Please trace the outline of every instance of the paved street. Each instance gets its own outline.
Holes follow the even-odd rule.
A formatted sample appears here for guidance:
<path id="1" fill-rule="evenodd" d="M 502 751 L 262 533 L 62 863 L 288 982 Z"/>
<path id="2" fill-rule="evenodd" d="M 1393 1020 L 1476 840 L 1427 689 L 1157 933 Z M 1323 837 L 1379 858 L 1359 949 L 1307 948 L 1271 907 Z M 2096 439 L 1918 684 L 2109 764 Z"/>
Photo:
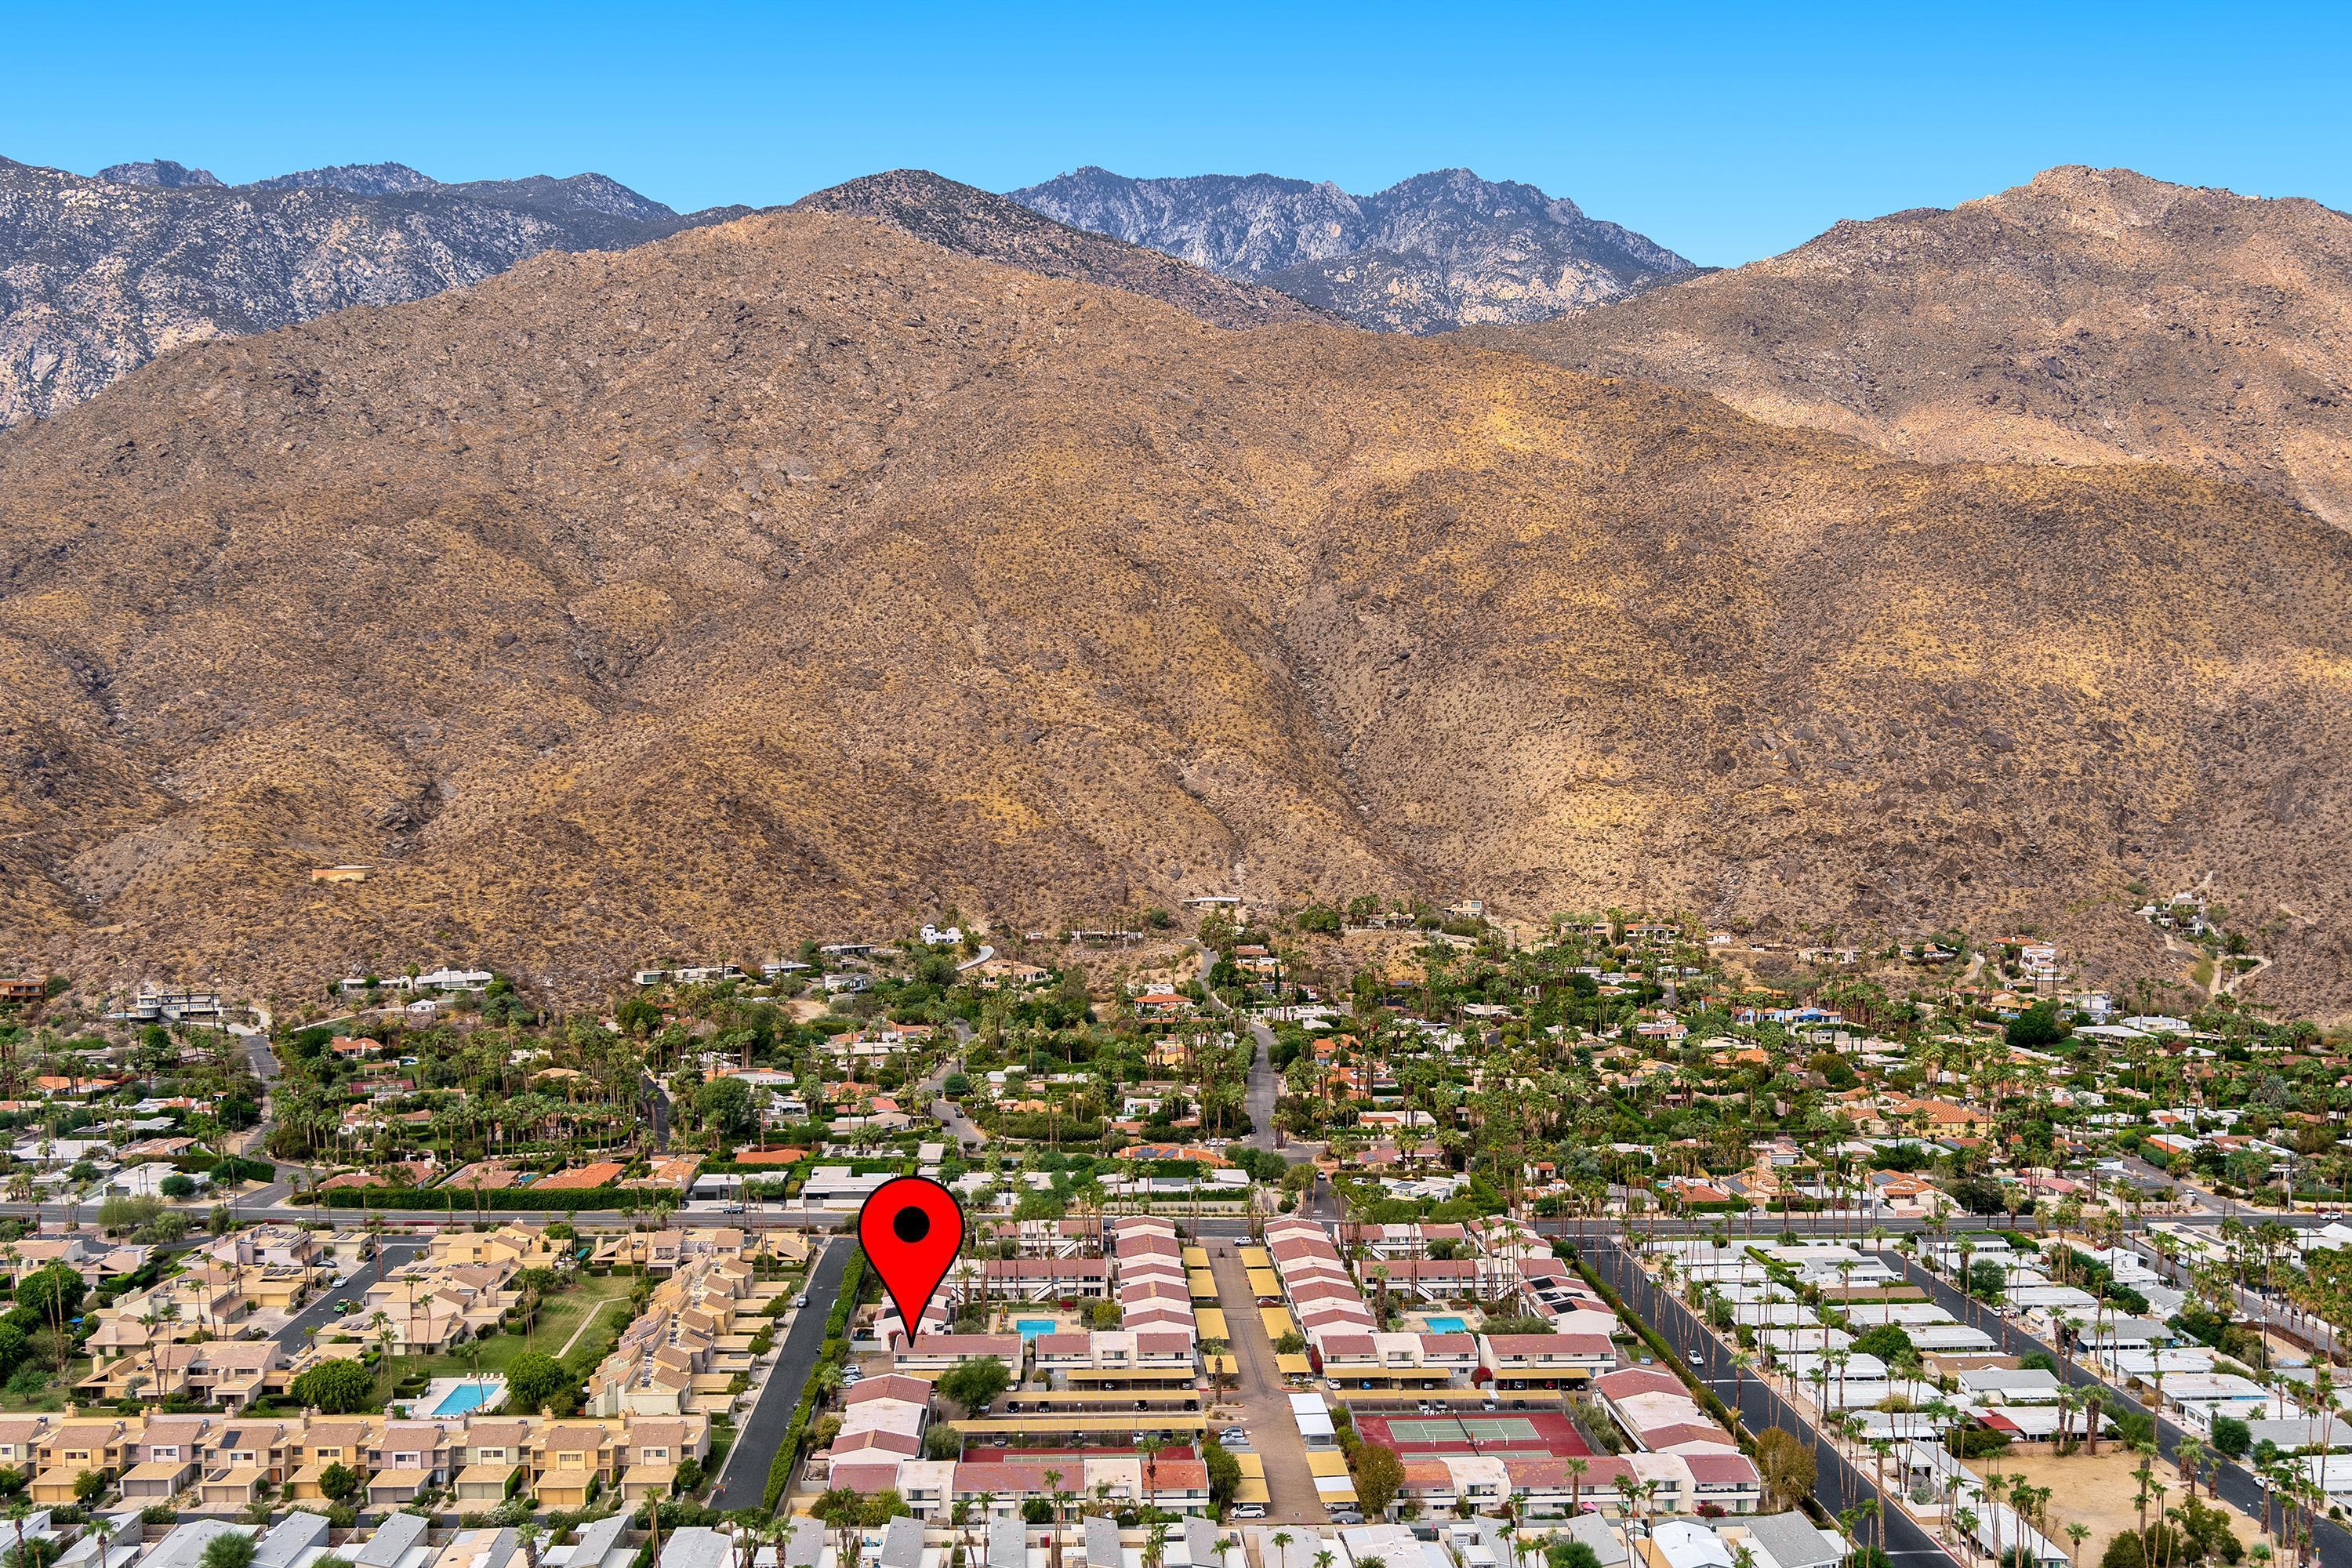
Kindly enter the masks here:
<path id="1" fill-rule="evenodd" d="M 1972 1320 L 1967 1299 L 1944 1279 L 1923 1267 L 1890 1254 L 1885 1256 L 1947 1310 L 1995 1334 L 2003 1351 L 2016 1355 L 2039 1352 L 2055 1356 L 2054 1349 L 2011 1321 L 1990 1310 Z M 2218 1484 L 2219 1494 L 2259 1521 L 2264 1511 L 2262 1486 L 2240 1465 L 2223 1464 Z M 2101 1386 L 2106 1413 L 2111 1416 L 2128 1411 L 2145 1413 L 2147 1407 L 2080 1363 L 2059 1362 L 2067 1381 L 2076 1387 Z M 2352 1568 L 2352 1537 L 2341 1526 L 2322 1521 L 2314 1528 L 2314 1544 L 2320 1562 L 2329 1568 Z M 2159 1415 L 2156 1422 L 2159 1449 L 2165 1459 L 2175 1460 L 2181 1430 L 2170 1419 Z"/>
<path id="2" fill-rule="evenodd" d="M 425 1250 L 426 1243 L 420 1239 L 386 1237 L 380 1260 L 364 1265 L 350 1281 L 337 1280 L 324 1285 L 316 1300 L 270 1336 L 291 1355 L 305 1348 L 307 1330 L 324 1326 L 343 1317 L 335 1305 L 341 1299 L 361 1300 L 366 1288 L 375 1283 L 383 1275 L 402 1267 Z M 363 1314 L 356 1321 L 364 1326 Z"/>
<path id="3" fill-rule="evenodd" d="M 824 1324 L 840 1290 L 842 1278 L 853 1248 L 845 1238 L 826 1242 L 811 1270 L 806 1289 L 809 1305 L 799 1311 L 787 1331 L 768 1377 L 748 1419 L 743 1422 L 709 1501 L 720 1510 L 756 1508 L 761 1503 L 766 1479 L 805 1384 L 815 1367 L 822 1346 Z"/>
<path id="4" fill-rule="evenodd" d="M 266 1087 L 279 1076 L 279 1063 L 264 1030 L 234 1024 L 229 1026 L 229 1031 L 242 1040 L 256 1077 Z"/>
<path id="5" fill-rule="evenodd" d="M 652 1148 L 657 1152 L 667 1152 L 669 1143 L 672 1106 L 667 1091 L 650 1072 L 642 1070 L 641 1109 L 652 1131 Z"/>
<path id="6" fill-rule="evenodd" d="M 933 1118 L 952 1136 L 962 1151 L 970 1154 L 986 1143 L 986 1134 L 952 1101 L 939 1097 L 946 1079 L 961 1061 L 961 1055 L 944 1058 L 916 1087 L 913 1098 L 926 1103 Z M 968 1043 L 971 1030 L 959 1020 L 954 1025 L 960 1040 Z"/>
<path id="7" fill-rule="evenodd" d="M 1738 1375 L 1720 1342 L 1670 1293 L 1657 1289 L 1636 1263 L 1612 1240 L 1592 1245 L 1586 1255 L 1595 1270 L 1669 1342 L 1685 1347 L 1694 1372 L 1711 1386 L 1727 1405 L 1736 1405 L 1743 1423 L 1752 1434 L 1777 1426 L 1807 1440 L 1818 1455 L 1819 1473 L 1813 1496 L 1833 1514 L 1881 1497 L 1868 1472 L 1853 1465 L 1825 1441 L 1817 1441 L 1810 1425 L 1780 1392 L 1753 1375 Z M 1923 1528 L 1891 1501 L 1881 1501 L 1888 1555 L 1898 1562 L 1929 1560 L 1953 1565 L 1956 1560 Z"/>
<path id="8" fill-rule="evenodd" d="M 1291 1415 L 1287 1394 L 1276 1368 L 1274 1348 L 1265 1332 L 1234 1241 L 1209 1242 L 1212 1267 L 1239 1375 L 1242 1425 L 1251 1435 L 1253 1450 L 1262 1458 L 1270 1498 L 1267 1522 L 1327 1522 L 1328 1516 L 1317 1493 L 1305 1446 Z"/>
<path id="9" fill-rule="evenodd" d="M 1245 1104 L 1255 1130 L 1245 1142 L 1262 1149 L 1279 1152 L 1291 1165 L 1311 1161 L 1323 1145 L 1278 1137 L 1275 1126 L 1280 1079 L 1270 1060 L 1276 1041 L 1272 1030 L 1263 1022 L 1252 1020 L 1247 1026 L 1256 1046 L 1246 1086 Z"/>

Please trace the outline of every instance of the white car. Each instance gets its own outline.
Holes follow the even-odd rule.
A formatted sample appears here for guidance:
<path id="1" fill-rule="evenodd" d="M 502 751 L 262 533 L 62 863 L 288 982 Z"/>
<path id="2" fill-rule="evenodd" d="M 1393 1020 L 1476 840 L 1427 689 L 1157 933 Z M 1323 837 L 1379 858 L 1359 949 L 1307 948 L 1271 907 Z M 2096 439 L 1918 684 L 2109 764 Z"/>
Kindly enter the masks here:
<path id="1" fill-rule="evenodd" d="M 1232 1510 L 1231 1517 L 1236 1520 L 1262 1520 L 1267 1517 L 1267 1510 L 1265 1505 L 1255 1503 L 1244 1503 L 1235 1506 Z"/>

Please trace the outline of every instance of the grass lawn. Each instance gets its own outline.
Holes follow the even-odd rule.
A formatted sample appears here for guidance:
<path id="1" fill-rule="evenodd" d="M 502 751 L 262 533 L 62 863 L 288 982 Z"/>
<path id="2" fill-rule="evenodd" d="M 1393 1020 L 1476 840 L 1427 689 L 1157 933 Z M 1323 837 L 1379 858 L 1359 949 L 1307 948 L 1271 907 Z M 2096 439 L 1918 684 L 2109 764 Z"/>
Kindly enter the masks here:
<path id="1" fill-rule="evenodd" d="M 737 1429 L 731 1423 L 715 1420 L 712 1424 L 709 1452 L 703 1460 L 703 1472 L 706 1478 L 717 1478 L 724 1465 L 727 1454 L 732 1447 L 738 1435 Z"/>
<path id="2" fill-rule="evenodd" d="M 501 1373 L 518 1356 L 534 1351 L 558 1356 L 578 1330 L 577 1350 L 600 1345 L 625 1322 L 635 1278 L 618 1273 L 601 1277 L 581 1274 L 572 1289 L 541 1302 L 538 1321 L 530 1335 L 494 1331 L 484 1338 L 465 1342 L 444 1354 L 392 1357 L 378 1370 L 379 1394 L 387 1399 L 399 1381 L 418 1374 L 433 1377 L 472 1375 L 477 1369 L 485 1375 Z M 364 1316 L 344 1320 L 357 1328 L 364 1343 Z"/>
<path id="3" fill-rule="evenodd" d="M 74 1359 L 61 1373 L 53 1374 L 45 1387 L 37 1393 L 21 1394 L 5 1384 L 0 1384 L 0 1413 L 62 1412 L 71 1395 L 73 1384 L 91 1372 L 94 1363 L 89 1357 Z"/>

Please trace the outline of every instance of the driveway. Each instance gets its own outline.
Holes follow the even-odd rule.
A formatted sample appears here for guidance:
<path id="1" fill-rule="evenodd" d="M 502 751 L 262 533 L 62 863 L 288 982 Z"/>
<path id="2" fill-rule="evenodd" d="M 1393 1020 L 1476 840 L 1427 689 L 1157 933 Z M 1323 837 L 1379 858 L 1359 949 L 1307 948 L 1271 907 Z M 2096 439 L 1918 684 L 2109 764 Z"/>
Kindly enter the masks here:
<path id="1" fill-rule="evenodd" d="M 816 1364 L 823 1342 L 824 1323 L 836 1299 L 853 1246 L 845 1238 L 828 1241 L 812 1268 L 805 1289 L 810 1304 L 794 1316 L 749 1418 L 742 1424 L 710 1500 L 712 1507 L 723 1510 L 757 1508 L 761 1504 L 766 1480 L 803 1388 Z"/>
<path id="2" fill-rule="evenodd" d="M 1236 1400 L 1244 1413 L 1239 1424 L 1251 1434 L 1253 1449 L 1262 1459 L 1270 1497 L 1266 1523 L 1327 1523 L 1329 1516 L 1318 1498 L 1305 1446 L 1292 1415 L 1288 1394 L 1276 1368 L 1276 1353 L 1264 1328 L 1235 1242 L 1209 1242 L 1213 1271 L 1239 1374 L 1240 1391 Z"/>

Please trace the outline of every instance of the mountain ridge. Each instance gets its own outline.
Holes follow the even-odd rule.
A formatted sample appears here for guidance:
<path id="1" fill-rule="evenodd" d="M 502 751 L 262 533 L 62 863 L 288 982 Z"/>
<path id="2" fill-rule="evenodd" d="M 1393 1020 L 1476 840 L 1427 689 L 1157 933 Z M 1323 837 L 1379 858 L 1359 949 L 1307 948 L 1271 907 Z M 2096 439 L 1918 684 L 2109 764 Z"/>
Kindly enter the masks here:
<path id="1" fill-rule="evenodd" d="M 1061 222 L 1164 251 L 1226 276 L 1264 283 L 1376 330 L 1429 333 L 1476 322 L 1524 322 L 1613 300 L 1692 269 L 1687 259 L 1621 226 L 1591 218 L 1573 202 L 1517 183 L 1485 181 L 1468 169 L 1438 170 L 1409 177 L 1370 195 L 1352 195 L 1333 184 L 1265 174 L 1134 179 L 1089 165 L 1010 195 Z"/>
<path id="2" fill-rule="evenodd" d="M 1159 252 L 1057 222 L 1011 199 L 948 179 L 929 171 L 901 169 L 862 177 L 800 198 L 788 211 L 832 212 L 874 219 L 910 237 L 965 256 L 1010 265 L 1047 277 L 1089 282 L 1160 299 L 1218 326 L 1243 329 L 1285 320 L 1338 320 L 1276 289 L 1234 280 Z"/>
<path id="3" fill-rule="evenodd" d="M 817 932 L 880 934 L 938 904 L 1035 925 L 1249 882 L 1282 896 L 1467 887 L 1507 914 L 1624 904 L 1797 931 L 2043 930 L 2095 975 L 2163 973 L 2171 963 L 2127 900 L 2130 881 L 2211 884 L 2266 937 L 2263 995 L 2323 1010 L 2347 1005 L 2352 931 L 2331 899 L 2352 804 L 2352 720 L 2335 673 L 2352 660 L 2352 539 L 2257 492 L 2162 468 L 1919 464 L 1839 437 L 1756 423 L 1702 394 L 1579 373 L 1472 343 L 1290 322 L 1223 331 L 1160 300 L 969 258 L 851 216 L 803 211 L 698 227 L 627 252 L 547 252 L 472 289 L 186 347 L 81 406 L 0 437 L 0 948 L 90 983 L 219 973 L 291 993 L 357 966 L 484 961 L 587 997 L 653 953 L 759 954 Z M 314 884 L 313 866 L 368 864 L 365 883 Z"/>
<path id="4" fill-rule="evenodd" d="M 398 164 L 303 172 L 239 187 L 165 160 L 114 167 L 93 178 L 0 158 L 0 264 L 9 282 L 0 300 L 0 428 L 41 416 L 89 397 L 124 372 L 188 342 L 261 331 L 355 304 L 389 304 L 479 281 L 542 249 L 623 247 L 739 215 L 735 208 L 682 216 L 598 174 L 445 185 Z"/>
<path id="5" fill-rule="evenodd" d="M 2134 171 L 2062 165 L 2009 190 L 1958 205 L 1843 222 L 1791 251 L 1574 316 L 1523 327 L 1475 330 L 1477 339 L 1591 372 L 1642 377 L 1710 394 L 1760 419 L 1834 430 L 1926 460 L 2166 463 L 2262 489 L 2352 527 L 2352 217 L 2304 198 L 2259 198 L 2161 181 Z"/>

